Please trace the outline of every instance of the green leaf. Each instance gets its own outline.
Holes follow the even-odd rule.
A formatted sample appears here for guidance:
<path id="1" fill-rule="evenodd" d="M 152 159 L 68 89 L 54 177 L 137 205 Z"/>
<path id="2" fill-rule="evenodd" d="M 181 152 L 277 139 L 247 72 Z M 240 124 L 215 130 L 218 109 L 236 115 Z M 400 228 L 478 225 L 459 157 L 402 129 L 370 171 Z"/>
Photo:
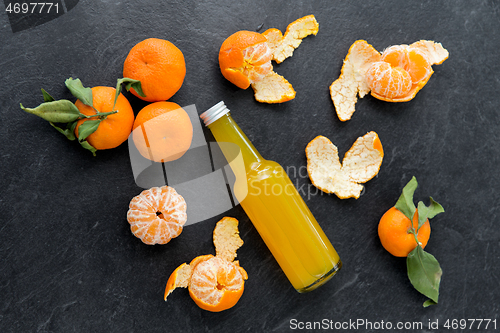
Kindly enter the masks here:
<path id="1" fill-rule="evenodd" d="M 444 208 L 431 197 L 430 198 L 431 202 L 429 206 L 425 206 L 425 205 L 421 200 L 418 204 L 418 228 L 420 229 L 421 226 L 425 223 L 427 219 L 430 219 L 434 217 L 438 214 L 444 212 Z"/>
<path id="2" fill-rule="evenodd" d="M 43 95 L 44 101 L 45 102 L 51 102 L 56 100 L 48 93 L 42 88 L 41 89 Z"/>
<path id="3" fill-rule="evenodd" d="M 419 201 L 417 206 L 418 212 L 418 227 L 417 232 L 421 227 L 427 220 L 428 216 L 428 207 L 421 201 Z"/>
<path id="4" fill-rule="evenodd" d="M 76 139 L 75 135 L 74 134 L 74 124 L 76 127 L 76 123 L 78 122 L 74 121 L 76 122 L 68 123 L 65 129 L 62 128 L 58 126 L 51 122 L 49 122 L 52 127 L 53 127 L 68 138 L 68 139 L 72 141 Z"/>
<path id="5" fill-rule="evenodd" d="M 141 83 L 139 80 L 135 80 L 130 78 L 123 78 L 118 80 L 119 84 L 124 83 L 126 83 L 125 88 L 128 92 L 132 87 L 137 93 L 137 94 L 141 96 L 141 97 L 145 97 L 147 96 L 143 93 Z"/>
<path id="6" fill-rule="evenodd" d="M 142 90 L 141 83 L 139 80 L 135 80 L 130 78 L 122 78 L 117 80 L 116 91 L 113 107 L 113 109 L 119 95 L 121 91 L 121 85 L 125 83 L 125 89 L 129 92 L 132 87 L 141 97 L 146 97 Z"/>
<path id="7" fill-rule="evenodd" d="M 395 206 L 399 210 L 407 217 L 412 221 L 416 208 L 413 202 L 413 198 L 414 192 L 418 185 L 416 178 L 412 176 L 412 178 L 403 189 L 402 193 Z"/>
<path id="8" fill-rule="evenodd" d="M 428 218 L 430 219 L 441 213 L 445 212 L 444 208 L 431 197 L 430 198 L 430 204 L 428 214 Z"/>
<path id="9" fill-rule="evenodd" d="M 93 106 L 93 99 L 92 92 L 91 88 L 85 88 L 79 78 L 75 79 L 74 79 L 70 77 L 70 78 L 65 81 L 65 84 L 72 94 L 72 95 L 78 99 L 84 104 L 89 106 Z"/>
<path id="10" fill-rule="evenodd" d="M 407 271 L 410 281 L 416 290 L 431 299 L 434 303 L 438 303 L 439 291 L 439 287 L 442 274 L 442 271 L 438 262 L 432 255 L 424 251 L 419 244 L 413 251 L 408 254 L 407 259 Z"/>
<path id="11" fill-rule="evenodd" d="M 87 120 L 82 123 L 78 128 L 78 140 L 81 142 L 85 140 L 89 135 L 96 131 L 101 121 L 102 120 L 98 119 L 96 120 Z"/>
<path id="12" fill-rule="evenodd" d="M 97 152 L 96 148 L 95 148 L 86 141 L 80 141 L 81 146 L 88 150 L 92 152 L 93 156 L 96 156 L 96 150 Z"/>
<path id="13" fill-rule="evenodd" d="M 428 306 L 437 304 L 437 303 L 430 299 L 429 299 L 423 303 L 423 307 L 428 307 Z"/>
<path id="14" fill-rule="evenodd" d="M 66 123 L 74 121 L 78 119 L 80 114 L 78 109 L 71 101 L 67 100 L 57 100 L 59 101 L 54 101 L 42 103 L 38 107 L 34 108 L 25 108 L 21 103 L 20 105 L 21 109 L 27 112 L 38 116 L 50 122 L 59 123 Z"/>

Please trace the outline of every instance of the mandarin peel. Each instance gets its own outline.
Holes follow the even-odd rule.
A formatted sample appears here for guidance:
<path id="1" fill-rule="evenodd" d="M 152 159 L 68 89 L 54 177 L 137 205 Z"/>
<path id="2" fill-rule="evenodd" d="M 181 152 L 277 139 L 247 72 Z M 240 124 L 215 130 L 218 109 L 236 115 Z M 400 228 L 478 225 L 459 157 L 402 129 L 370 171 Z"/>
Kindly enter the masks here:
<path id="1" fill-rule="evenodd" d="M 236 255 L 236 251 L 244 244 L 239 235 L 238 222 L 235 218 L 225 217 L 217 223 L 213 233 L 213 240 L 216 250 L 216 255 L 204 255 L 196 257 L 188 264 L 185 263 L 179 266 L 170 276 L 167 282 L 164 295 L 164 301 L 177 288 L 188 288 L 190 296 L 197 305 L 201 308 L 208 311 L 217 312 L 225 310 L 233 306 L 237 303 L 243 292 L 244 288 L 244 281 L 248 279 L 248 275 L 244 269 L 239 266 L 239 261 L 234 261 Z"/>
<path id="2" fill-rule="evenodd" d="M 313 185 L 324 192 L 336 194 L 340 199 L 353 198 L 358 199 L 364 187 L 360 184 L 367 182 L 378 174 L 384 155 L 383 148 L 377 133 L 372 131 L 357 139 L 349 150 L 345 155 L 342 163 L 340 163 L 337 147 L 327 138 L 323 136 L 319 136 L 312 140 L 306 147 L 307 167 L 309 177 Z"/>
<path id="3" fill-rule="evenodd" d="M 310 35 L 316 35 L 319 30 L 319 24 L 313 15 L 308 15 L 297 20 L 289 24 L 284 35 L 278 29 L 274 28 L 269 29 L 262 33 L 265 36 L 272 51 L 273 58 L 278 64 L 282 62 L 287 58 L 292 56 L 294 51 L 301 43 L 304 38 Z"/>
<path id="4" fill-rule="evenodd" d="M 404 102 L 412 100 L 419 90 L 423 88 L 433 73 L 432 66 L 440 64 L 449 57 L 448 51 L 440 44 L 432 41 L 422 40 L 409 45 L 398 45 L 389 47 L 381 54 L 364 40 L 358 40 L 351 46 L 342 66 L 341 74 L 338 79 L 334 81 L 330 87 L 330 95 L 335 107 L 338 116 L 341 121 L 346 121 L 350 119 L 355 110 L 358 94 L 360 99 L 370 92 L 373 97 L 381 100 L 391 102 Z"/>
<path id="5" fill-rule="evenodd" d="M 280 30 L 272 28 L 261 34 L 249 31 L 239 31 L 228 37 L 223 43 L 219 52 L 219 66 L 224 77 L 241 89 L 247 89 L 250 85 L 254 91 L 255 99 L 259 102 L 272 104 L 285 102 L 295 98 L 296 93 L 291 84 L 282 76 L 274 72 L 271 60 L 275 60 L 278 63 L 293 55 L 293 51 L 299 46 L 303 38 L 312 34 L 317 34 L 319 26 L 313 15 L 309 15 L 290 23 L 283 36 Z"/>
<path id="6" fill-rule="evenodd" d="M 364 40 L 359 40 L 352 44 L 344 61 L 339 78 L 330 85 L 330 94 L 338 116 L 341 121 L 346 121 L 350 119 L 355 110 L 355 105 L 357 101 L 357 95 L 362 98 L 371 91 L 366 81 L 365 76 L 366 72 L 372 63 L 380 60 L 381 54 Z"/>

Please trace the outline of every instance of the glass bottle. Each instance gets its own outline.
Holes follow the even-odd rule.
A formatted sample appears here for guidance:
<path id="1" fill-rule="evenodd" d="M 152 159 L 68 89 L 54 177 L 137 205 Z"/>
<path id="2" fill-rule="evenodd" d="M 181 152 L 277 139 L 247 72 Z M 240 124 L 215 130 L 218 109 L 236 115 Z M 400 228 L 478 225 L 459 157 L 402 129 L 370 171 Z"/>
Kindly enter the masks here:
<path id="1" fill-rule="evenodd" d="M 332 277 L 342 266 L 340 258 L 286 173 L 278 163 L 264 159 L 255 148 L 230 115 L 229 110 L 222 101 L 200 115 L 220 145 L 222 151 L 228 160 L 233 153 L 226 150 L 225 142 L 237 144 L 240 148 L 244 166 L 237 167 L 231 166 L 236 177 L 236 182 L 234 186 L 234 194 L 238 200 L 267 246 L 293 286 L 300 293 L 313 290 L 322 285 Z"/>

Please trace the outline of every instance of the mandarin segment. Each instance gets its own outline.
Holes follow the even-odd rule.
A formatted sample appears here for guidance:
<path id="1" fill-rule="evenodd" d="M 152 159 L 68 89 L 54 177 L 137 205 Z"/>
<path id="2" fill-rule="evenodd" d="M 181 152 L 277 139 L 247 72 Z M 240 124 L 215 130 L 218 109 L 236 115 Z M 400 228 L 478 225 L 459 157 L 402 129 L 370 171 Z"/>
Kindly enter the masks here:
<path id="1" fill-rule="evenodd" d="M 244 243 L 239 236 L 238 222 L 235 218 L 225 217 L 217 223 L 213 233 L 213 241 L 216 248 L 216 256 L 210 255 L 199 256 L 194 259 L 188 264 L 185 263 L 181 265 L 170 275 L 165 289 L 164 298 L 166 301 L 168 295 L 177 287 L 188 288 L 190 296 L 197 305 L 202 309 L 214 312 L 222 311 L 232 307 L 239 301 L 244 289 L 244 281 L 248 279 L 248 275 L 244 269 L 239 266 L 239 261 L 234 261 L 237 249 Z"/>
<path id="2" fill-rule="evenodd" d="M 160 244 L 166 244 L 173 238 L 179 236 L 187 219 L 186 211 L 187 207 L 183 197 L 175 191 L 172 187 L 166 186 L 156 187 L 143 191 L 137 196 L 130 201 L 127 217 L 132 233 L 144 243 L 149 245 Z"/>
<path id="3" fill-rule="evenodd" d="M 380 60 L 381 54 L 364 40 L 358 40 L 351 46 L 343 64 L 339 78 L 330 85 L 330 94 L 338 116 L 341 121 L 346 121 L 350 119 L 355 110 L 355 105 L 357 101 L 357 96 L 363 98 L 370 90 L 365 78 L 365 74 L 372 63 Z"/>
<path id="4" fill-rule="evenodd" d="M 323 136 L 319 136 L 312 140 L 306 147 L 307 167 L 308 172 L 311 182 L 319 189 L 327 193 L 335 193 L 340 199 L 353 198 L 358 199 L 364 187 L 359 183 L 364 183 L 376 176 L 378 174 L 383 158 L 383 148 L 378 136 L 375 132 L 370 132 L 365 135 L 357 139 L 351 148 L 345 155 L 341 165 L 338 155 L 338 149 L 329 139 Z"/>
<path id="5" fill-rule="evenodd" d="M 372 63 L 366 74 L 366 81 L 372 92 L 386 97 L 391 99 L 393 98 L 405 96 L 409 93 L 412 87 L 412 79 L 408 72 L 399 67 L 392 67 L 389 63 L 382 61 Z"/>
<path id="6" fill-rule="evenodd" d="M 319 30 L 319 24 L 313 15 L 308 15 L 297 20 L 289 24 L 283 36 L 280 30 L 273 28 L 266 30 L 263 34 L 267 39 L 272 51 L 273 58 L 278 64 L 282 62 L 287 58 L 292 56 L 294 51 L 301 43 L 302 39 L 310 35 L 316 35 Z"/>

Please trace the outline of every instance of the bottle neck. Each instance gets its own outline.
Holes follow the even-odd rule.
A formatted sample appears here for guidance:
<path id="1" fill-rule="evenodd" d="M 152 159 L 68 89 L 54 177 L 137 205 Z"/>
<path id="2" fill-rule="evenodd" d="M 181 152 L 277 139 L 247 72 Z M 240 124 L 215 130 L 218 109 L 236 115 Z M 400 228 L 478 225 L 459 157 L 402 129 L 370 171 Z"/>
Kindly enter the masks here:
<path id="1" fill-rule="evenodd" d="M 228 112 L 224 115 L 212 123 L 208 125 L 216 140 L 219 143 L 227 142 L 237 144 L 243 157 L 245 166 L 248 167 L 253 163 L 260 162 L 264 160 L 260 154 L 253 145 Z M 223 145 L 220 145 L 221 149 L 226 157 L 227 158 L 231 154 L 225 150 Z"/>

